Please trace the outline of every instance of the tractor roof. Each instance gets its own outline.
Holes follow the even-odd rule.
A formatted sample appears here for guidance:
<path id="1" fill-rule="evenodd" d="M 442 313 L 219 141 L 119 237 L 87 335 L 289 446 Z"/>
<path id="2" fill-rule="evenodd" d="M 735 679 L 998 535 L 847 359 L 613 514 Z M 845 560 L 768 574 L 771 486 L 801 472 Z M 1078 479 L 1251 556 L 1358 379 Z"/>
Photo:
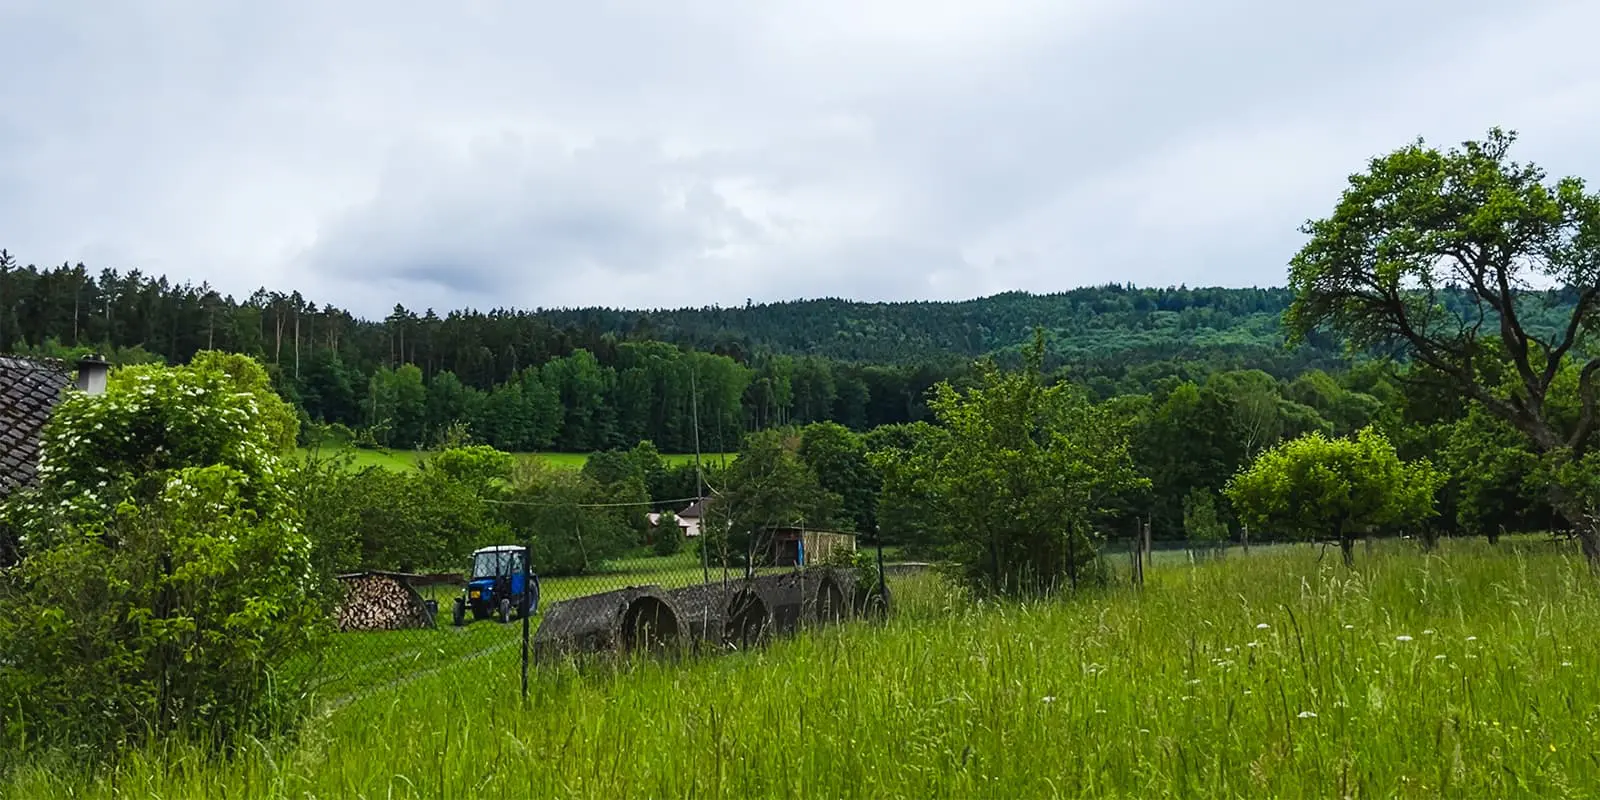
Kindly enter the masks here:
<path id="1" fill-rule="evenodd" d="M 528 549 L 523 545 L 499 545 L 485 547 L 475 550 L 473 554 L 507 552 L 522 551 Z"/>

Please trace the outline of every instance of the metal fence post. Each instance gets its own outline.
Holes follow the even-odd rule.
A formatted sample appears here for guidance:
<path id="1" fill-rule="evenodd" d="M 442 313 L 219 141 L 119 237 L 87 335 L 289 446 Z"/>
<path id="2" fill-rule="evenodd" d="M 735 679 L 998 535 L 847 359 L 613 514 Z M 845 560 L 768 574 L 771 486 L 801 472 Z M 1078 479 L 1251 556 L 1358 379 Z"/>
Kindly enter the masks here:
<path id="1" fill-rule="evenodd" d="M 523 609 L 522 618 L 521 645 L 521 695 L 525 706 L 527 702 L 529 691 L 530 641 L 531 617 L 536 610 L 531 599 L 531 593 L 534 589 L 534 579 L 535 571 L 533 563 L 533 538 L 530 534 L 526 541 L 526 553 L 524 567 L 525 576 L 524 590 L 522 600 Z"/>
<path id="2" fill-rule="evenodd" d="M 887 614 L 889 601 L 887 589 L 887 576 L 885 570 L 883 552 L 883 544 L 881 534 L 874 525 L 874 539 L 876 547 L 876 555 L 879 590 L 880 598 L 886 615 Z"/>

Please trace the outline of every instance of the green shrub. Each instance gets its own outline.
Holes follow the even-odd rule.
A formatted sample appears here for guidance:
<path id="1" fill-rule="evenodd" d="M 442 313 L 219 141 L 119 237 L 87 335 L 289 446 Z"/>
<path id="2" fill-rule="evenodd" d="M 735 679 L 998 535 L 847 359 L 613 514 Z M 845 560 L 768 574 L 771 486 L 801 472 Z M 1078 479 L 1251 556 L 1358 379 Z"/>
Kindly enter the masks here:
<path id="1" fill-rule="evenodd" d="M 22 559 L 0 586 L 0 707 L 5 708 L 1 747 L 23 750 L 46 746 L 89 759 L 113 755 L 124 747 L 172 737 L 226 743 L 287 730 L 306 708 L 305 687 L 279 673 L 286 661 L 314 645 L 326 618 L 299 507 L 281 479 L 285 471 L 276 454 L 294 443 L 294 416 L 270 390 L 260 367 L 247 359 L 198 359 L 188 367 L 136 367 L 114 374 L 103 395 L 69 394 L 44 431 L 39 486 L 7 503 L 3 512 L 25 532 Z"/>
<path id="2" fill-rule="evenodd" d="M 671 510 L 662 514 L 659 520 L 655 534 L 656 538 L 653 544 L 653 550 L 656 555 L 664 557 L 674 555 L 682 551 L 685 538 L 678 524 L 676 515 Z"/>

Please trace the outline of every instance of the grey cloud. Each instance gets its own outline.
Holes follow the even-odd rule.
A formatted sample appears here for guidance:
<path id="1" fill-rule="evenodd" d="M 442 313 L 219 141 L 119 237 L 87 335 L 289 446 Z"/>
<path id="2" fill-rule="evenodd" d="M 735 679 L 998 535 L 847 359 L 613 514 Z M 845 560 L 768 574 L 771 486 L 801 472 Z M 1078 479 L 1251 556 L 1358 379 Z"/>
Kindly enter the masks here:
<path id="1" fill-rule="evenodd" d="M 29 261 L 156 269 L 243 294 L 264 283 L 381 316 L 390 307 L 607 304 L 652 306 L 835 295 L 871 299 L 954 298 L 1015 288 L 1045 291 L 1104 281 L 1241 285 L 1280 282 L 1301 220 L 1329 209 L 1345 177 L 1370 156 L 1420 136 L 1447 144 L 1500 124 L 1524 130 L 1525 154 L 1559 173 L 1595 174 L 1600 58 L 1584 39 L 1600 20 L 1593 4 L 1405 3 L 1288 4 L 1249 0 L 1208 3 L 1016 0 L 928 5 L 907 0 L 685 0 L 679 3 L 341 2 L 103 4 L 80 0 L 14 0 L 0 8 L 12 63 L 27 65 L 0 76 L 0 244 Z"/>

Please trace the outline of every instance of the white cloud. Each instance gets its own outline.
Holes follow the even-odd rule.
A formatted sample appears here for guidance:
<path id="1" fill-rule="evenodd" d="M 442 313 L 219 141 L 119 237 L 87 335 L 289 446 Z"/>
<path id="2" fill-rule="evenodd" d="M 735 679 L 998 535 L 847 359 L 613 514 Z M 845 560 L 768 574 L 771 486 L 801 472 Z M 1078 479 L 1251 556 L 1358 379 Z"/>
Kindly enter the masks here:
<path id="1" fill-rule="evenodd" d="M 0 77 L 0 244 L 27 261 L 155 270 L 243 294 L 263 283 L 381 316 L 390 306 L 678 305 L 830 295 L 869 299 L 954 298 L 1010 289 L 1055 290 L 1096 282 L 1251 284 L 1280 282 L 1301 221 L 1329 209 L 1346 176 L 1372 155 L 1420 136 L 1448 144 L 1498 124 L 1524 131 L 1525 153 L 1559 174 L 1600 172 L 1593 149 L 1600 57 L 1584 39 L 1600 20 L 1593 4 L 1389 3 L 1372 0 L 1317 6 L 1236 0 L 1207 4 L 1045 0 L 809 0 L 554 3 L 286 2 L 267 4 L 189 0 L 109 5 L 81 0 L 15 0 L 0 7 L 12 68 Z"/>

